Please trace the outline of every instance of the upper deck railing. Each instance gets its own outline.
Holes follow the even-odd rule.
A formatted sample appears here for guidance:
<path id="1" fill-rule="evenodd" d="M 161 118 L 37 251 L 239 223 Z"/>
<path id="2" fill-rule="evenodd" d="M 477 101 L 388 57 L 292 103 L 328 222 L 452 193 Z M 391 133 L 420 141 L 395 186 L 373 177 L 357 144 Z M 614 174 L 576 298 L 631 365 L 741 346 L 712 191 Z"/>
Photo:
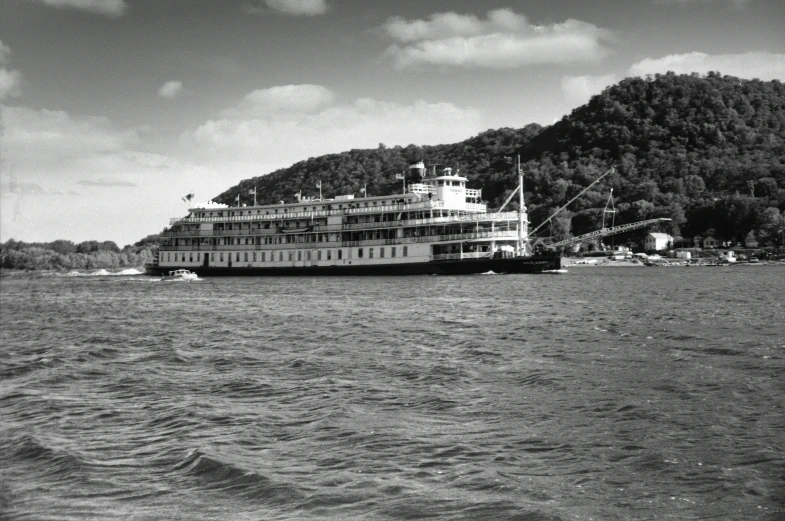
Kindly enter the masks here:
<path id="1" fill-rule="evenodd" d="M 441 224 L 464 223 L 479 221 L 503 221 L 518 220 L 517 212 L 500 212 L 480 215 L 464 214 L 430 218 L 342 224 L 339 229 L 345 231 L 371 229 L 437 225 Z M 161 233 L 161 237 L 210 237 L 233 236 L 260 236 L 275 235 L 279 233 L 276 228 L 250 228 L 235 230 L 207 230 L 169 231 Z M 315 225 L 309 229 L 286 228 L 289 233 L 324 233 L 338 230 L 328 226 Z"/>
<path id="2" fill-rule="evenodd" d="M 460 207 L 446 207 L 443 201 L 424 201 L 416 203 L 361 207 L 299 212 L 267 213 L 254 213 L 241 207 L 222 209 L 223 212 L 246 211 L 250 213 L 243 215 L 233 215 L 198 217 L 194 217 L 193 213 L 183 217 L 170 218 L 169 226 L 180 223 L 240 222 L 262 220 L 267 220 L 271 221 L 285 219 L 308 219 L 320 217 L 352 215 L 438 209 L 450 209 L 481 213 L 487 211 L 486 205 L 477 203 L 466 203 Z M 330 204 L 346 204 L 334 202 Z"/>

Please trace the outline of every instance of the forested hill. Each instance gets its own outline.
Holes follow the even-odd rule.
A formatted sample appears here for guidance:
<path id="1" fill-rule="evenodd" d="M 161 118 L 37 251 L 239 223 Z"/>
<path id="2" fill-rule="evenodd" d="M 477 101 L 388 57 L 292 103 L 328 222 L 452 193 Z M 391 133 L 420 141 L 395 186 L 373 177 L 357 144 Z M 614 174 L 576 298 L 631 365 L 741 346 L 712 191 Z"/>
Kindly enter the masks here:
<path id="1" fill-rule="evenodd" d="M 762 239 L 773 241 L 785 226 L 785 85 L 778 81 L 744 80 L 711 72 L 707 76 L 666 74 L 647 78 L 628 78 L 606 90 L 552 126 L 529 125 L 521 129 L 490 130 L 465 141 L 451 145 L 398 147 L 357 150 L 311 158 L 265 176 L 246 180 L 217 197 L 216 201 L 231 204 L 238 193 L 247 199 L 248 188 L 258 187 L 259 202 L 290 201 L 301 188 L 304 195 L 315 195 L 317 181 L 321 179 L 325 197 L 355 192 L 367 183 L 369 194 L 386 195 L 402 188 L 393 176 L 406 170 L 409 160 L 422 158 L 428 163 L 460 169 L 470 179 L 470 186 L 483 189 L 483 195 L 493 208 L 517 184 L 512 161 L 520 154 L 526 178 L 526 193 L 532 222 L 536 224 L 613 165 L 617 172 L 596 185 L 557 219 L 551 231 L 557 236 L 582 233 L 598 227 L 610 187 L 614 189 L 618 224 L 654 217 L 672 217 L 674 233 L 688 237 L 711 234 L 720 239 L 741 240 L 752 230 Z"/>

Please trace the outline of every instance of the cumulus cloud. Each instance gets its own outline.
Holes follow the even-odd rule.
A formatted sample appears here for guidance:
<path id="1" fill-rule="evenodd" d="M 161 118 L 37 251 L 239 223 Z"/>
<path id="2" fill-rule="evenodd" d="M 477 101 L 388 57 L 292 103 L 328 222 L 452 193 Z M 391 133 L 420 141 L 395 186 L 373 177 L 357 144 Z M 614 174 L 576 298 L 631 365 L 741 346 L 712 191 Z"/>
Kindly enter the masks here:
<path id="1" fill-rule="evenodd" d="M 785 54 L 778 54 L 765 51 L 759 51 L 735 54 L 710 55 L 702 52 L 693 52 L 682 54 L 673 54 L 654 59 L 648 58 L 633 64 L 628 71 L 629 76 L 644 76 L 648 74 L 664 73 L 671 71 L 678 73 L 688 73 L 697 72 L 703 74 L 713 71 L 717 71 L 725 75 L 730 75 L 745 78 L 757 78 L 765 81 L 777 79 L 785 82 Z"/>
<path id="2" fill-rule="evenodd" d="M 162 86 L 158 91 L 158 95 L 163 98 L 172 99 L 176 97 L 184 92 L 183 83 L 179 81 L 169 81 Z"/>
<path id="3" fill-rule="evenodd" d="M 85 186 L 108 187 L 133 187 L 137 185 L 129 181 L 124 180 L 120 179 L 113 179 L 104 177 L 104 178 L 84 180 L 77 181 L 77 183 Z"/>
<path id="4" fill-rule="evenodd" d="M 8 64 L 8 59 L 11 53 L 11 49 L 0 40 L 0 65 L 4 65 Z"/>
<path id="5" fill-rule="evenodd" d="M 0 82 L 0 102 L 11 96 L 17 96 L 21 94 L 22 75 L 19 70 L 8 69 L 3 66 L 8 64 L 11 53 L 11 49 L 0 40 L 0 67 Z"/>
<path id="6" fill-rule="evenodd" d="M 232 117 L 263 116 L 270 114 L 308 114 L 332 104 L 335 98 L 335 94 L 331 90 L 319 85 L 302 84 L 298 85 L 277 86 L 264 89 L 258 89 L 248 93 L 238 105 L 224 111 L 222 115 Z"/>
<path id="7" fill-rule="evenodd" d="M 244 10 L 250 14 L 264 14 L 271 10 L 293 16 L 313 16 L 325 14 L 328 9 L 326 0 L 264 0 L 264 4 L 256 3 L 248 3 L 243 6 Z"/>
<path id="8" fill-rule="evenodd" d="M 572 19 L 549 25 L 534 25 L 524 16 L 506 8 L 490 11 L 484 21 L 473 15 L 464 15 L 451 12 L 434 14 L 427 20 L 406 20 L 400 17 L 391 17 L 381 28 L 395 43 L 388 48 L 386 53 L 393 58 L 397 66 L 402 68 L 422 64 L 468 67 L 513 68 L 531 64 L 584 62 L 601 60 L 609 54 L 607 44 L 614 39 L 612 33 L 593 24 Z"/>
<path id="9" fill-rule="evenodd" d="M 0 182 L 0 194 L 2 197 L 25 196 L 67 195 L 79 195 L 78 192 L 71 190 L 65 190 L 54 188 L 46 188 L 36 183 L 18 182 L 15 179 L 7 182 Z"/>
<path id="10" fill-rule="evenodd" d="M 125 13 L 127 6 L 123 0 L 37 0 L 47 5 L 58 8 L 71 8 L 95 13 L 111 17 L 120 17 Z"/>
<path id="11" fill-rule="evenodd" d="M 0 241 L 13 237 L 28 240 L 52 240 L 58 238 L 83 240 L 106 237 L 121 243 L 128 243 L 161 229 L 169 217 L 176 216 L 183 210 L 180 197 L 196 188 L 198 197 L 214 196 L 235 181 L 234 177 L 227 178 L 225 170 L 215 167 L 209 168 L 191 161 L 192 151 L 171 151 L 167 155 L 154 152 L 156 136 L 143 128 L 120 128 L 105 117 L 75 117 L 65 112 L 0 105 L 0 119 L 3 123 L 3 171 L 0 180 L 4 201 L 0 206 Z M 74 199 L 65 195 L 76 195 L 76 187 L 91 198 L 75 204 Z"/>
<path id="12" fill-rule="evenodd" d="M 718 3 L 714 0 L 653 0 L 657 4 L 687 6 L 693 4 L 701 4 Z M 745 9 L 750 4 L 752 0 L 720 0 L 720 3 L 727 2 L 737 9 Z"/>
<path id="13" fill-rule="evenodd" d="M 567 100 L 573 106 L 578 106 L 588 102 L 591 96 L 598 94 L 603 91 L 606 87 L 619 81 L 615 73 L 595 76 L 564 76 L 561 80 L 561 89 Z"/>
<path id="14" fill-rule="evenodd" d="M 5 68 L 0 68 L 0 101 L 12 96 L 17 96 L 21 94 L 22 74 L 17 70 L 9 70 Z"/>
<path id="15" fill-rule="evenodd" d="M 300 90 L 287 87 L 252 92 L 236 106 L 222 112 L 220 118 L 210 120 L 182 136 L 184 145 L 203 154 L 202 159 L 224 163 L 228 162 L 245 163 L 251 169 L 247 175 L 259 175 L 258 165 L 253 173 L 254 164 L 264 163 L 284 166 L 309 157 L 357 148 L 375 148 L 380 142 L 387 145 L 434 144 L 457 141 L 468 137 L 484 129 L 482 114 L 475 109 L 459 107 L 449 103 L 433 103 L 422 100 L 407 105 L 364 98 L 347 103 L 336 103 L 332 92 L 316 85 L 303 90 L 312 94 L 303 105 L 295 103 L 291 110 L 281 110 L 292 97 L 272 95 Z M 249 95 L 265 110 L 247 111 Z M 243 171 L 242 165 L 236 165 L 237 171 Z"/>

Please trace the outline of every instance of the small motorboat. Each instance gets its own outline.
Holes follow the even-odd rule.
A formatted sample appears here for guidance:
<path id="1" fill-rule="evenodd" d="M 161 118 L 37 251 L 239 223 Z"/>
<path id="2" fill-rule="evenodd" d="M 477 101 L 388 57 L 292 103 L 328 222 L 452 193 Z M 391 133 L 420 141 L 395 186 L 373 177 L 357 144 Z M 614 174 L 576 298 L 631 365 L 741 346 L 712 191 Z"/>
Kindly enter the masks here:
<path id="1" fill-rule="evenodd" d="M 197 274 L 190 271 L 186 269 L 179 269 L 170 271 L 168 275 L 163 276 L 161 279 L 163 281 L 188 281 L 197 280 L 198 278 Z"/>

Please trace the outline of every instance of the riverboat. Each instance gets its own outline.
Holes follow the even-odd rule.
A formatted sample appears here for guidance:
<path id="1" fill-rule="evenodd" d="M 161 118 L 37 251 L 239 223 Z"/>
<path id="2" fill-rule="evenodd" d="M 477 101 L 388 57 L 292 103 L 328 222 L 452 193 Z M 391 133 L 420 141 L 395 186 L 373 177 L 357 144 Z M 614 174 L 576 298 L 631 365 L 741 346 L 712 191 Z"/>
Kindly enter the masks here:
<path id="1" fill-rule="evenodd" d="M 153 261 L 145 267 L 148 274 L 158 274 L 177 269 L 198 269 L 201 275 L 384 275 L 512 273 L 536 273 L 563 268 L 559 252 L 533 251 L 528 238 L 528 224 L 521 177 L 518 189 L 520 211 L 489 211 L 481 200 L 481 190 L 466 188 L 467 178 L 447 168 L 428 177 L 424 164 L 420 162 L 410 166 L 410 175 L 419 180 L 398 194 L 381 196 L 340 195 L 330 199 L 297 197 L 297 201 L 272 205 L 230 206 L 215 203 L 193 204 L 185 216 L 172 219 L 161 235 L 161 243 Z M 396 178 L 406 180 L 400 173 Z"/>

